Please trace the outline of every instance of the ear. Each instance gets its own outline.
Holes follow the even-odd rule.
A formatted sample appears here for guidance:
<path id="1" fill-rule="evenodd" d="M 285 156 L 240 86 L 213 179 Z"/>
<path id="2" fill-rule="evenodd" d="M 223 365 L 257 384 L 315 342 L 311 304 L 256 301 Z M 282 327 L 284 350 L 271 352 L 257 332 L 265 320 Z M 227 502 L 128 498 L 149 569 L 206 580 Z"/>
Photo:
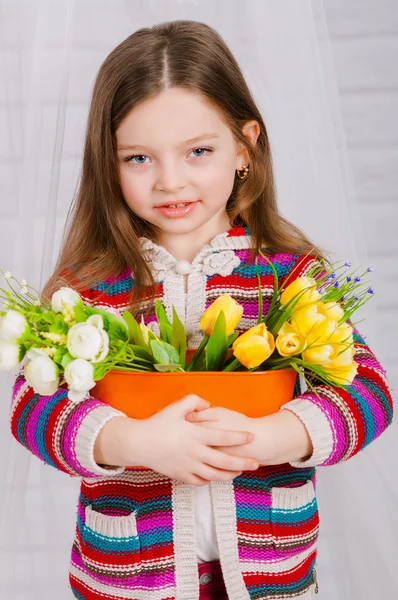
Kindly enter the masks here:
<path id="1" fill-rule="evenodd" d="M 242 127 L 242 132 L 252 146 L 255 146 L 258 137 L 260 132 L 260 127 L 257 121 L 252 120 L 246 122 Z M 246 148 L 243 144 L 239 143 L 238 146 L 236 169 L 241 169 L 243 165 L 248 165 L 249 161 L 249 154 Z"/>

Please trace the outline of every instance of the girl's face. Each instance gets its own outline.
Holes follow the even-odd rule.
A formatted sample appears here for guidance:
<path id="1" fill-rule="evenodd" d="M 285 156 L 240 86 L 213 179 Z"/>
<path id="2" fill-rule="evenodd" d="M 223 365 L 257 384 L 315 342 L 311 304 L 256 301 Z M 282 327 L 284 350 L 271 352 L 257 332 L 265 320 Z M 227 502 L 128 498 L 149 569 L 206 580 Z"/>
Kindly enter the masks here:
<path id="1" fill-rule="evenodd" d="M 163 235 L 188 234 L 201 228 L 208 229 L 210 223 L 215 234 L 227 230 L 230 226 L 226 205 L 233 188 L 236 169 L 241 169 L 243 164 L 247 164 L 248 155 L 244 146 L 236 142 L 231 131 L 221 119 L 217 111 L 198 94 L 179 88 L 169 88 L 157 96 L 138 105 L 128 114 L 116 132 L 119 174 L 122 191 L 128 206 L 141 218 L 159 227 Z M 178 204 L 191 201 L 190 209 L 179 212 L 157 208 L 162 204 Z"/>

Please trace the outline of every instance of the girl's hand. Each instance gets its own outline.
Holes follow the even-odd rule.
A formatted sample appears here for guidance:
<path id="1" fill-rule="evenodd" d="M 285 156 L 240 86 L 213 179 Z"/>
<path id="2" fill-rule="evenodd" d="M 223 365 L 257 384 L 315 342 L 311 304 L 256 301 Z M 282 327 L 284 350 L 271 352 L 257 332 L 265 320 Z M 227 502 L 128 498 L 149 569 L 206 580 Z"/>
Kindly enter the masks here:
<path id="1" fill-rule="evenodd" d="M 221 407 L 212 407 L 202 410 L 188 413 L 186 417 L 190 422 L 199 424 L 201 426 L 209 429 L 250 431 L 254 436 L 253 441 L 245 445 L 224 447 L 219 449 L 227 453 L 232 456 L 251 457 L 260 463 L 260 459 L 264 459 L 264 444 L 258 428 L 257 419 L 248 417 L 239 412 Z"/>
<path id="2" fill-rule="evenodd" d="M 219 449 L 233 456 L 252 457 L 258 461 L 259 465 L 277 465 L 289 462 L 305 460 L 310 457 L 313 451 L 311 439 L 305 426 L 291 410 L 283 410 L 267 416 L 258 418 L 251 418 L 238 412 L 221 407 L 212 407 L 200 411 L 196 411 L 188 414 L 187 419 L 206 428 L 245 430 L 252 432 L 254 436 L 253 442 L 240 446 L 224 448 Z"/>
<path id="3" fill-rule="evenodd" d="M 246 429 L 234 430 L 214 427 L 210 429 L 188 421 L 185 416 L 193 411 L 200 411 L 208 407 L 209 403 L 196 395 L 190 394 L 182 399 L 170 404 L 150 418 L 136 421 L 136 432 L 139 442 L 139 455 L 135 454 L 135 464 L 146 466 L 169 477 L 181 480 L 192 485 L 204 485 L 213 480 L 231 480 L 241 474 L 243 470 L 257 469 L 259 465 L 250 458 L 250 453 L 234 456 L 218 449 L 239 448 L 250 443 L 252 436 Z"/>

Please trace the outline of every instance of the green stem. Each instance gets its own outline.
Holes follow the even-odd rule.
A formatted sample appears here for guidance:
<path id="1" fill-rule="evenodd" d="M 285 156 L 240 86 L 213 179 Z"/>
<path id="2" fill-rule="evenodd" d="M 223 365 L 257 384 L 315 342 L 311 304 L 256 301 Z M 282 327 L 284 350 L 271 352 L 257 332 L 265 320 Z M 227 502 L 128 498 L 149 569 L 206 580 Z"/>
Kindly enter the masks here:
<path id="1" fill-rule="evenodd" d="M 227 365 L 223 370 L 224 372 L 227 371 L 232 371 L 236 368 L 243 365 L 242 364 L 236 357 L 232 362 Z"/>
<path id="2" fill-rule="evenodd" d="M 191 371 L 197 362 L 206 346 L 209 339 L 209 336 L 205 335 L 200 344 L 200 345 L 197 350 L 191 361 L 187 366 L 186 368 L 186 372 Z"/>

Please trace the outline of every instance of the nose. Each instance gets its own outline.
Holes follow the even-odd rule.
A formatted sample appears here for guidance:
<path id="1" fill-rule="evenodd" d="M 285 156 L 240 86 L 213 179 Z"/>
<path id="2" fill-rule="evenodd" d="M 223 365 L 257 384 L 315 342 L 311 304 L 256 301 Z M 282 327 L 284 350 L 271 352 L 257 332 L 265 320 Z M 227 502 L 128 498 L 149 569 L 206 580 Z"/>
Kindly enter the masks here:
<path id="1" fill-rule="evenodd" d="M 170 162 L 159 167 L 157 174 L 155 189 L 163 191 L 169 193 L 175 193 L 181 189 L 185 187 L 182 177 L 181 168 L 177 163 L 177 161 L 170 161 Z"/>

